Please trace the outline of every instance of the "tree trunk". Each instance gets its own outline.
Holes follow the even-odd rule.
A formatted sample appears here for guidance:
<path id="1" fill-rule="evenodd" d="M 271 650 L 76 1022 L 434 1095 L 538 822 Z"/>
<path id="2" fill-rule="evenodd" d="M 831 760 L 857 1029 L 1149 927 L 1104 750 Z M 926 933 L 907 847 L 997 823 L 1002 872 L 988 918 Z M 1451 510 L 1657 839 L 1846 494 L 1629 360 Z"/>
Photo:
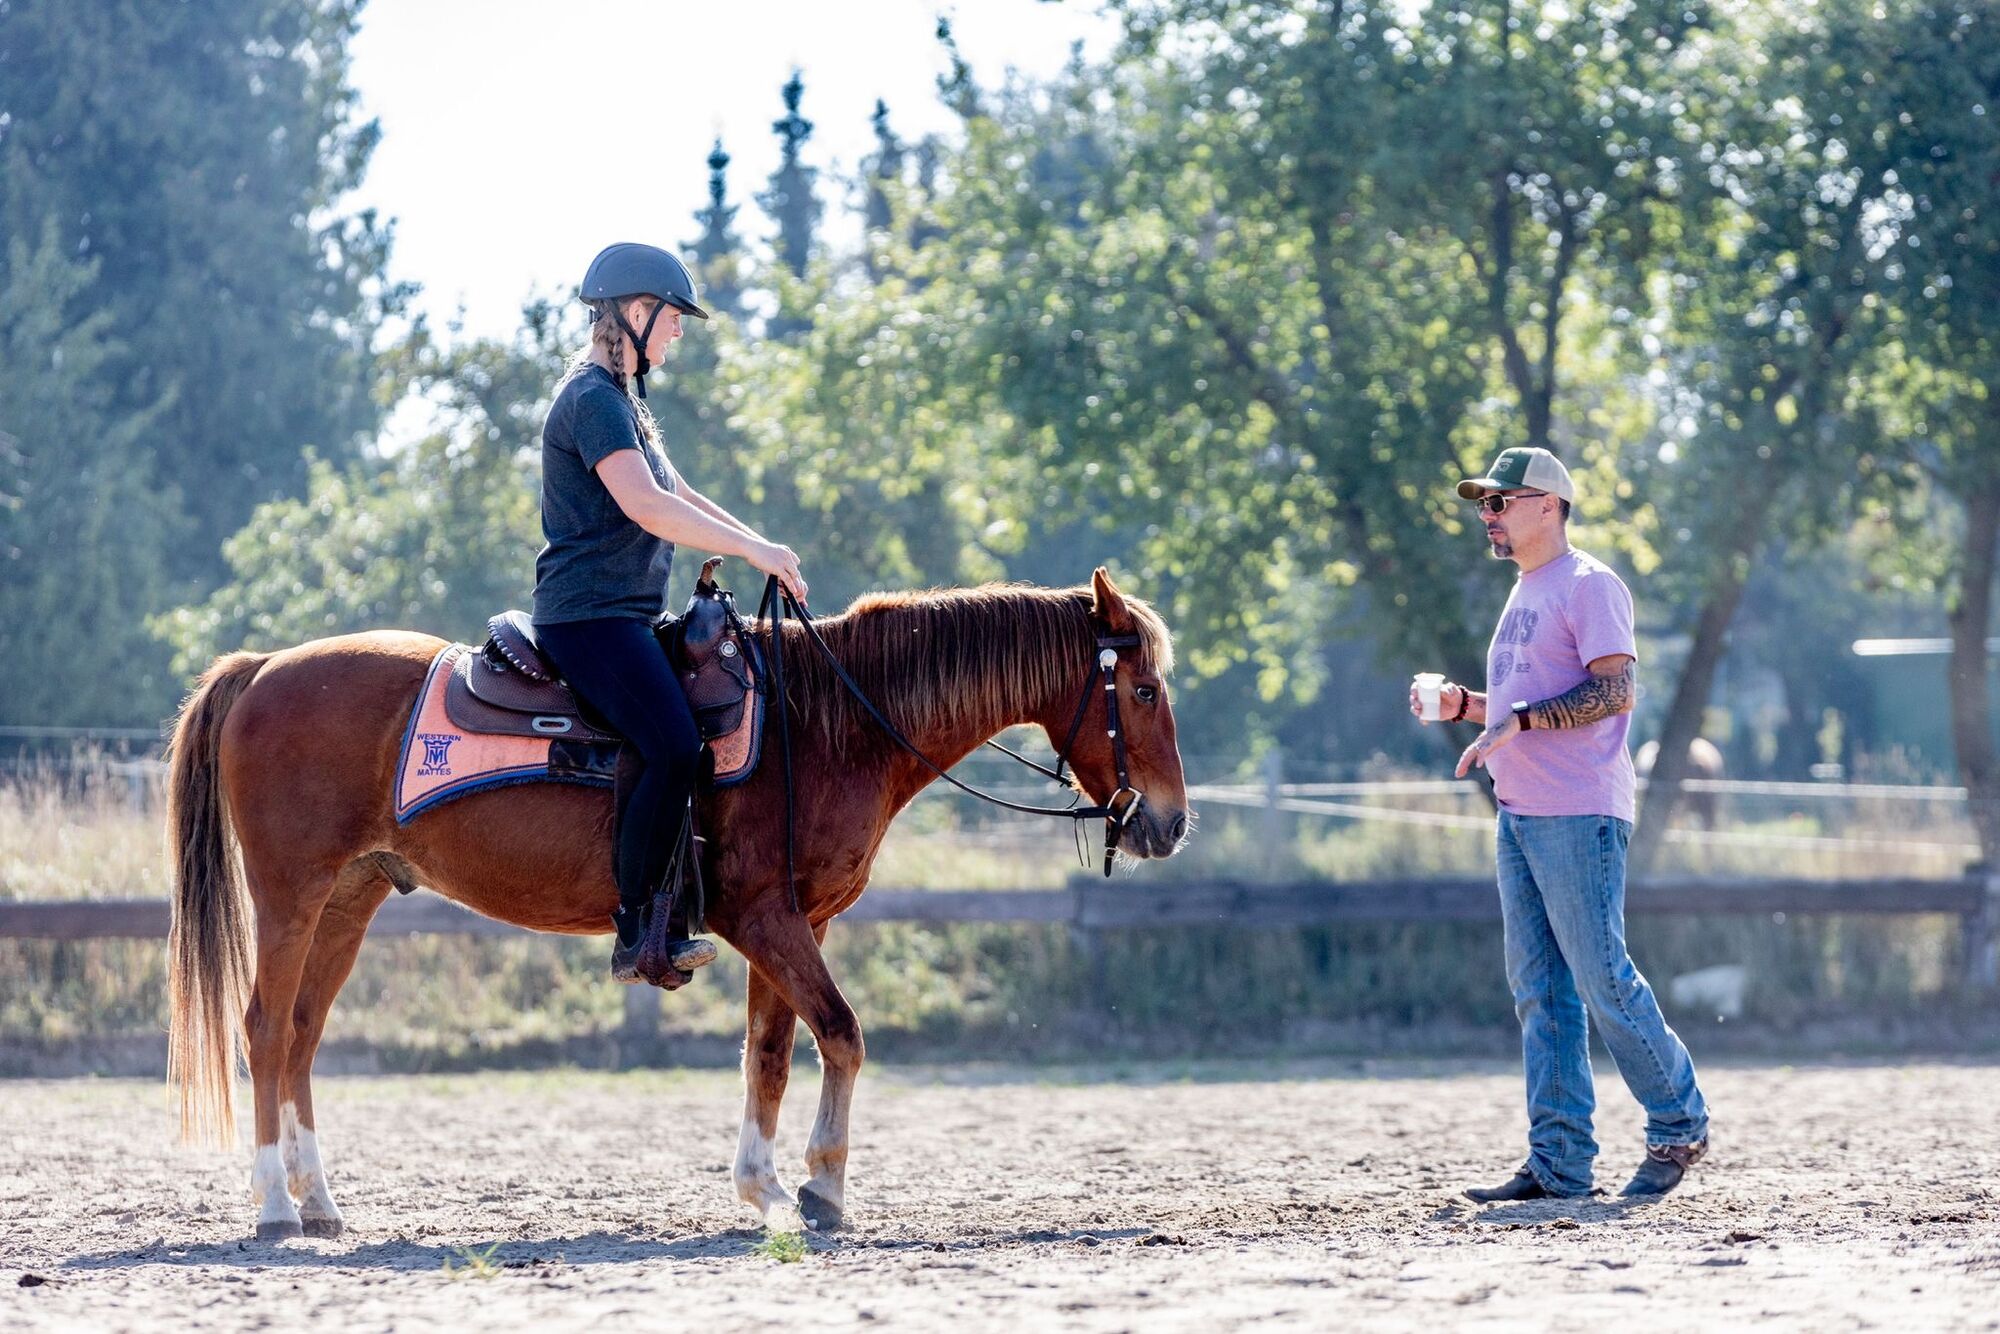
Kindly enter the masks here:
<path id="1" fill-rule="evenodd" d="M 1990 630 L 1997 539 L 2000 539 L 2000 480 L 1988 477 L 1975 480 L 1963 495 L 1966 513 L 1957 592 L 1947 614 L 1950 628 L 1949 701 L 1955 753 L 1960 780 L 1968 790 L 1969 804 L 1985 867 L 2000 871 L 2000 758 L 1996 758 L 1989 693 L 1987 639 Z"/>
<path id="2" fill-rule="evenodd" d="M 1640 878 L 1649 873 L 1679 797 L 1681 783 L 1686 774 L 1688 747 L 1699 733 L 1728 630 L 1739 605 L 1748 574 L 1748 556 L 1757 543 L 1754 538 L 1737 542 L 1721 565 L 1699 619 L 1688 656 L 1676 686 L 1630 844 L 1628 858 L 1632 879 Z M 1761 532 L 1762 506 L 1758 506 L 1757 521 L 1738 531 Z"/>

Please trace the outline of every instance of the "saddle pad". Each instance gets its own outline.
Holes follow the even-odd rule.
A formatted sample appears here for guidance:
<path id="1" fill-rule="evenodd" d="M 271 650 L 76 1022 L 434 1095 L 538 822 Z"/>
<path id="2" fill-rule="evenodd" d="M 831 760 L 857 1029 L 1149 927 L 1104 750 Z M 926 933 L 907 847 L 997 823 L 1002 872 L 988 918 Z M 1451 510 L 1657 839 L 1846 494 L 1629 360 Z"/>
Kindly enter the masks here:
<path id="1" fill-rule="evenodd" d="M 430 666 L 403 739 L 395 783 L 394 812 L 398 824 L 406 824 L 419 813 L 446 800 L 491 787 L 534 781 L 556 781 L 610 787 L 615 746 L 588 746 L 560 739 L 471 733 L 454 724 L 445 712 L 445 687 L 460 656 L 473 652 L 470 646 L 453 643 L 440 651 Z"/>

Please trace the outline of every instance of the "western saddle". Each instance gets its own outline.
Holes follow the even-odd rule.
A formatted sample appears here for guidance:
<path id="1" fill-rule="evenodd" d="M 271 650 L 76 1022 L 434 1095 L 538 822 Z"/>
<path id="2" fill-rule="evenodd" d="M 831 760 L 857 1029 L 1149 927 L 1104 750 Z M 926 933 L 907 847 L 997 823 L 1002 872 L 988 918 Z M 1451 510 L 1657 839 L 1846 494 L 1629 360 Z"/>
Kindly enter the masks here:
<path id="1" fill-rule="evenodd" d="M 471 732 L 550 739 L 552 764 L 611 775 L 622 738 L 574 695 L 540 647 L 528 614 L 511 609 L 488 620 L 489 637 L 478 653 L 461 654 L 445 690 L 445 711 L 452 724 Z M 726 786 L 747 777 L 758 761 L 765 699 L 762 651 L 735 609 L 734 597 L 712 579 L 721 558 L 707 560 L 683 615 L 665 618 L 654 627 L 680 680 L 714 764 L 706 780 L 713 786 Z"/>

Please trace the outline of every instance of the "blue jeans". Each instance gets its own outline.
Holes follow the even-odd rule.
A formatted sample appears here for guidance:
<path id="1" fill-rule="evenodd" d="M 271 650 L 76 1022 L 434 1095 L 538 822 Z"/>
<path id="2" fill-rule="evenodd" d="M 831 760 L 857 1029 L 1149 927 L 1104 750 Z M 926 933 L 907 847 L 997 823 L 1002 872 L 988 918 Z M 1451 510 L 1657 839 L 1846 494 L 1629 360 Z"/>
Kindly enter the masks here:
<path id="1" fill-rule="evenodd" d="M 1508 978 L 1522 1030 L 1530 1146 L 1527 1168 L 1551 1195 L 1588 1194 L 1597 1147 L 1591 1128 L 1595 1101 L 1588 1038 L 1592 1017 L 1628 1088 L 1646 1111 L 1648 1145 L 1687 1145 L 1706 1138 L 1709 1118 L 1690 1055 L 1664 1019 L 1655 996 L 1628 953 L 1623 926 L 1628 822 L 1608 816 L 1522 817 L 1504 810 L 1498 816 L 1496 851 Z"/>

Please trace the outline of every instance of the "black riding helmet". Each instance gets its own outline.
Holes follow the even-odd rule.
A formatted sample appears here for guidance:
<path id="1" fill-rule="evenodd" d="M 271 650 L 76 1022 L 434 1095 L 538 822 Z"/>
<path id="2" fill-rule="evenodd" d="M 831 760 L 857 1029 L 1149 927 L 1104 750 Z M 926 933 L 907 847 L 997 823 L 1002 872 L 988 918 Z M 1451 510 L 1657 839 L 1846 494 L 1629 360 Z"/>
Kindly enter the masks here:
<path id="1" fill-rule="evenodd" d="M 640 243 L 618 243 L 605 248 L 592 260 L 580 288 L 581 299 L 593 305 L 642 295 L 653 296 L 665 304 L 654 309 L 643 331 L 634 331 L 618 305 L 611 307 L 620 327 L 632 343 L 637 356 L 636 387 L 640 398 L 646 397 L 645 378 L 651 367 L 645 350 L 660 309 L 670 306 L 683 313 L 706 320 L 709 314 L 697 304 L 694 282 L 686 266 L 674 255 L 664 249 Z"/>

